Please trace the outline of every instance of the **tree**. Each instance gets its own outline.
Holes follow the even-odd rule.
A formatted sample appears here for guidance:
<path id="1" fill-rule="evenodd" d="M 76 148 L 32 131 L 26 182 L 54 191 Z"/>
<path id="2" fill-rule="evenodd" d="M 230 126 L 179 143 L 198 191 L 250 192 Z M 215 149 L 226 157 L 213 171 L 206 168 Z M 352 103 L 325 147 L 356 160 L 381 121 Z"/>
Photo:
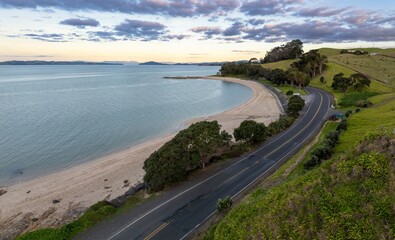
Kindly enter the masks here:
<path id="1" fill-rule="evenodd" d="M 262 123 L 257 123 L 256 121 L 252 120 L 246 120 L 242 122 L 238 128 L 234 129 L 234 136 L 236 141 L 241 141 L 246 142 L 250 144 L 253 144 L 261 142 L 265 140 L 266 136 L 266 126 Z"/>
<path id="2" fill-rule="evenodd" d="M 333 78 L 333 82 L 331 86 L 334 90 L 338 90 L 343 93 L 347 91 L 349 87 L 353 85 L 353 83 L 351 79 L 346 77 L 345 78 L 343 73 L 338 73 L 340 74 L 336 74 Z"/>
<path id="3" fill-rule="evenodd" d="M 303 43 L 301 40 L 297 39 L 283 45 L 273 48 L 271 51 L 267 52 L 265 57 L 263 60 L 264 63 L 281 61 L 282 60 L 293 59 L 297 59 L 301 57 L 303 53 Z"/>
<path id="4" fill-rule="evenodd" d="M 145 160 L 144 165 L 145 174 L 144 179 L 150 186 L 151 189 L 156 190 L 160 190 L 165 186 L 182 180 L 187 176 L 188 172 L 199 167 L 204 168 L 212 156 L 224 149 L 229 148 L 230 135 L 224 131 L 220 132 L 221 127 L 217 121 L 208 122 L 204 121 L 193 124 L 188 128 L 179 132 L 173 139 L 166 143 L 158 150 L 151 154 L 149 158 Z"/>
<path id="5" fill-rule="evenodd" d="M 361 91 L 363 88 L 368 87 L 370 86 L 371 80 L 370 80 L 364 75 L 360 73 L 355 73 L 350 76 L 350 78 L 353 84 L 354 89 L 357 91 Z"/>
<path id="6" fill-rule="evenodd" d="M 320 77 L 320 81 L 322 84 L 326 81 L 325 80 L 324 76 L 322 76 Z"/>

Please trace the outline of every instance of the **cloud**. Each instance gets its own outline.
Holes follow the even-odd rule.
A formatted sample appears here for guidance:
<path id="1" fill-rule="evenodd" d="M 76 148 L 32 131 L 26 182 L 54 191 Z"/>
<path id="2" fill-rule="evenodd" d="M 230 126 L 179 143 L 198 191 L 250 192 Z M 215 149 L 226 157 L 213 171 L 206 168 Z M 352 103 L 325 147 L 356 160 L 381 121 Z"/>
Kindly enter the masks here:
<path id="1" fill-rule="evenodd" d="M 247 22 L 250 24 L 255 26 L 264 24 L 265 22 L 265 20 L 261 19 L 251 18 L 253 19 L 249 19 Z"/>
<path id="2" fill-rule="evenodd" d="M 304 1 L 302 0 L 255 0 L 253 1 L 249 1 L 243 2 L 243 3 L 240 9 L 241 12 L 249 16 L 276 15 L 274 14 L 283 13 L 288 6 L 296 4 L 301 3 Z"/>
<path id="3" fill-rule="evenodd" d="M 0 8 L 29 8 L 33 9 L 48 8 L 53 8 L 65 10 L 67 11 L 90 10 L 102 12 L 118 12 L 130 14 L 157 14 L 169 16 L 180 17 L 206 16 L 209 15 L 232 11 L 238 8 L 240 4 L 238 0 L 185 0 L 181 1 L 177 0 L 98 0 L 86 0 L 82 1 L 72 0 L 17 0 L 0 0 Z"/>
<path id="4" fill-rule="evenodd" d="M 374 24 L 368 24 L 355 28 L 351 28 L 340 22 L 333 22 L 329 21 L 325 22 L 319 21 L 307 21 L 300 23 L 283 23 L 271 26 L 270 28 L 265 27 L 260 29 L 256 29 L 258 33 L 261 31 L 261 39 L 270 42 L 270 36 L 280 39 L 284 39 L 288 40 L 293 39 L 303 39 L 304 42 L 316 43 L 329 42 L 339 42 L 364 41 L 395 41 L 395 27 L 389 28 L 380 27 Z M 259 40 L 256 37 L 255 40 Z"/>
<path id="5" fill-rule="evenodd" d="M 177 39 L 178 40 L 182 40 L 186 38 L 189 38 L 190 36 L 191 35 L 181 34 L 170 34 L 168 35 L 164 35 L 163 38 L 169 40 Z"/>
<path id="6" fill-rule="evenodd" d="M 29 34 L 23 34 L 24 37 L 39 40 L 49 42 L 65 42 L 67 41 L 65 35 L 61 34 L 44 34 L 46 33 L 40 34 L 35 34 L 31 33 Z"/>
<path id="7" fill-rule="evenodd" d="M 222 34 L 225 36 L 233 36 L 240 35 L 244 27 L 244 24 L 240 22 L 236 22 L 232 24 L 232 26 L 224 30 Z"/>
<path id="8" fill-rule="evenodd" d="M 233 50 L 231 51 L 235 53 L 248 54 L 257 54 L 261 53 L 260 51 L 248 50 Z"/>
<path id="9" fill-rule="evenodd" d="M 88 26 L 92 27 L 96 27 L 100 25 L 99 21 L 95 20 L 96 19 L 87 18 L 83 19 L 75 18 L 69 18 L 71 19 L 66 19 L 60 22 L 60 24 L 64 25 L 68 25 L 73 26 L 80 28 L 84 28 Z"/>
<path id="10" fill-rule="evenodd" d="M 295 13 L 296 16 L 309 17 L 325 17 L 334 16 L 339 14 L 345 11 L 348 8 L 336 9 L 335 9 L 327 7 L 320 7 L 316 8 L 305 8 L 301 9 Z"/>
<path id="11" fill-rule="evenodd" d="M 196 27 L 191 29 L 192 32 L 199 33 L 203 33 L 205 35 L 206 39 L 210 39 L 215 35 L 219 35 L 223 32 L 221 28 L 217 27 L 202 26 L 200 27 Z"/>
<path id="12" fill-rule="evenodd" d="M 118 36 L 122 36 L 130 40 L 139 40 L 146 41 L 155 40 L 159 40 L 162 36 L 166 34 L 166 26 L 160 23 L 156 22 L 147 21 L 133 20 L 127 19 L 115 27 L 114 30 L 116 31 Z"/>

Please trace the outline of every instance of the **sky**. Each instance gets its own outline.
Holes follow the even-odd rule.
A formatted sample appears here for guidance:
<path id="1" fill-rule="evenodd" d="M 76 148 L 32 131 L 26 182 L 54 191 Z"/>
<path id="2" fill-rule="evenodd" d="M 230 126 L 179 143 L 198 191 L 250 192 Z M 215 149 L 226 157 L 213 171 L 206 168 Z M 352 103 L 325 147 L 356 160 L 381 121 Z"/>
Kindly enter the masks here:
<path id="1" fill-rule="evenodd" d="M 201 62 L 242 60 L 254 57 L 261 58 L 271 49 L 294 39 L 301 39 L 304 43 L 305 51 L 323 47 L 347 48 L 370 47 L 379 47 L 384 48 L 395 47 L 395 0 L 178 0 L 0 0 L 0 61 L 13 60 L 51 60 L 120 61 Z"/>

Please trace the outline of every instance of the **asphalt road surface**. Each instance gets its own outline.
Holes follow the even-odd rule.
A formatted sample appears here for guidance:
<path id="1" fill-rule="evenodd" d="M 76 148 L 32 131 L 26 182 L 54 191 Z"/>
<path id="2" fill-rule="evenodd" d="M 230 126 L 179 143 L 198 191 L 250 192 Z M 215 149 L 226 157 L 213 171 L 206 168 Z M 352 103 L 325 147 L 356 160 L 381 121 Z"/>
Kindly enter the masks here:
<path id="1" fill-rule="evenodd" d="M 194 179 L 185 182 L 136 207 L 125 213 L 114 216 L 94 226 L 76 237 L 76 239 L 104 239 L 108 240 L 133 239 L 190 239 L 194 232 L 216 212 L 216 203 L 218 199 L 230 196 L 234 199 L 240 196 L 248 189 L 275 169 L 295 152 L 310 138 L 316 135 L 326 118 L 331 104 L 331 97 L 323 91 L 313 88 L 307 88 L 311 96 L 311 100 L 300 117 L 289 129 L 278 135 L 269 139 L 254 152 L 242 158 L 231 160 L 221 168 L 208 170 Z"/>

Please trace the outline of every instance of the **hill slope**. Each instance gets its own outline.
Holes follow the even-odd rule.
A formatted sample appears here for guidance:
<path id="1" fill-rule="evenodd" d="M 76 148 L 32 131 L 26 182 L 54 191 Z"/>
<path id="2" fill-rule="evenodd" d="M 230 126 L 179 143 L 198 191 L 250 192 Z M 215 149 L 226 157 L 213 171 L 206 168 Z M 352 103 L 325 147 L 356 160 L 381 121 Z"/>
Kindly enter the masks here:
<path id="1" fill-rule="evenodd" d="M 390 239 L 395 237 L 395 146 L 395 136 L 388 134 L 370 134 L 364 141 L 348 153 L 326 162 L 320 167 L 306 173 L 269 190 L 260 189 L 255 191 L 249 198 L 230 212 L 207 237 L 209 239 L 303 239 Z"/>

